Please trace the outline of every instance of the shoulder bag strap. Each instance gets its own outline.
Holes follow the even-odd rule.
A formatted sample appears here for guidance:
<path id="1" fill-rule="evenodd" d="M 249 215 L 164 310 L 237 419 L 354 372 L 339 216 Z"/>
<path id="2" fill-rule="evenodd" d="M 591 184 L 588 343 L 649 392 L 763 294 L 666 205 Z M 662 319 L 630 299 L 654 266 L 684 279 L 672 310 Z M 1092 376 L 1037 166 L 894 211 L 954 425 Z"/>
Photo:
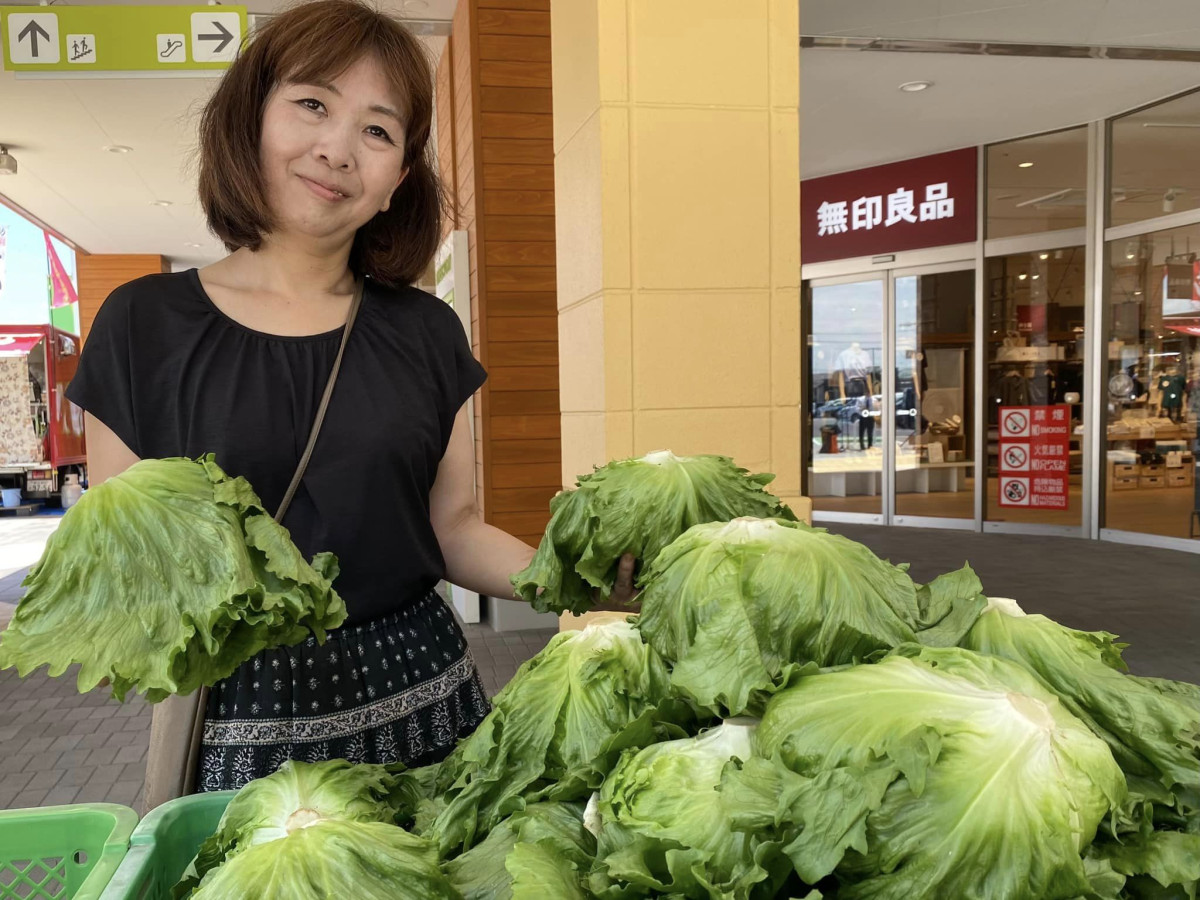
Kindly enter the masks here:
<path id="1" fill-rule="evenodd" d="M 277 523 L 282 522 L 298 488 L 311 457 L 332 395 L 349 337 L 361 305 L 364 291 L 364 281 L 360 277 L 356 282 L 355 290 L 340 346 L 312 426 L 306 447 L 289 486 L 274 518 Z"/>

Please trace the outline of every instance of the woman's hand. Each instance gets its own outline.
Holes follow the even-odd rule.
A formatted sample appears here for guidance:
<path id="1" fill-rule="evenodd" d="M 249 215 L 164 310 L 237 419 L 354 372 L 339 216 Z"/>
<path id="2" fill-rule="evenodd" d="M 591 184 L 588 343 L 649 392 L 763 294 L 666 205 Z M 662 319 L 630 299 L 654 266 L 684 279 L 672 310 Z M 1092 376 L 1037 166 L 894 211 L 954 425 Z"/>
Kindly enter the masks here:
<path id="1" fill-rule="evenodd" d="M 605 601 L 600 601 L 600 590 L 594 590 L 593 595 L 595 606 L 599 610 L 616 610 L 622 612 L 631 612 L 629 606 L 641 592 L 634 587 L 634 569 L 637 564 L 637 560 L 632 553 L 625 553 L 617 565 L 617 581 L 613 583 L 612 592 Z"/>

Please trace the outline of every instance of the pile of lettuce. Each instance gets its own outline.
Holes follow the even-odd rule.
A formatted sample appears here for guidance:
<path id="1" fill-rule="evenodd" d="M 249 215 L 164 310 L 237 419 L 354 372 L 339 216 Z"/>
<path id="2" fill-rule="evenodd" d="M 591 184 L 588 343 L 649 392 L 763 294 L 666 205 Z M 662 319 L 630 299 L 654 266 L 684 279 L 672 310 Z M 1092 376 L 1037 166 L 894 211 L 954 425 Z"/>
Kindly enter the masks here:
<path id="1" fill-rule="evenodd" d="M 1200 883 L 1200 687 L 1128 674 L 1113 634 L 1078 632 L 998 598 L 989 598 L 968 566 L 923 585 L 861 545 L 776 515 L 739 515 L 694 525 L 670 539 L 679 517 L 641 520 L 642 545 L 657 548 L 642 572 L 642 615 L 562 634 L 516 673 L 481 726 L 442 762 L 406 773 L 401 766 L 288 769 L 243 789 L 177 889 L 177 896 L 222 897 L 419 896 L 460 900 L 630 900 L 655 897 L 688 900 L 1195 900 Z M 660 473 L 649 473 L 643 489 L 665 508 Z M 603 554 L 611 566 L 627 539 L 608 536 Z M 583 546 L 563 556 L 563 572 L 581 567 Z M 697 485 L 676 486 L 679 497 L 695 498 Z M 611 527 L 592 515 L 593 537 Z M 637 493 L 641 480 L 631 475 L 623 490 Z"/>
<path id="2" fill-rule="evenodd" d="M 136 689 L 154 703 L 172 694 L 186 694 L 224 678 L 263 649 L 299 643 L 312 634 L 323 641 L 327 630 L 342 625 L 347 611 L 331 584 L 338 574 L 337 558 L 325 552 L 306 562 L 283 527 L 274 522 L 245 478 L 227 476 L 210 455 L 197 459 L 143 459 L 123 473 L 91 488 L 66 515 L 22 585 L 27 589 L 8 628 L 0 636 L 0 669 L 15 667 L 22 677 L 44 664 L 54 677 L 78 663 L 77 688 L 87 692 L 107 679 L 117 700 Z"/>

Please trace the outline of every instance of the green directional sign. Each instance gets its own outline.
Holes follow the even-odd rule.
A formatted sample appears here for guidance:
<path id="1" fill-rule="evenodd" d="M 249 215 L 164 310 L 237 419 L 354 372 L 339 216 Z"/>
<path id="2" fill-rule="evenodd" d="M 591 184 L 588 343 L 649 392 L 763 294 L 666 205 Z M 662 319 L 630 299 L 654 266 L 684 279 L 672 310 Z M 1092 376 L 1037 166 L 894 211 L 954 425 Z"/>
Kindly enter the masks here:
<path id="1" fill-rule="evenodd" d="M 242 6 L 53 6 L 0 6 L 0 35 L 5 69 L 17 72 L 64 72 L 81 75 L 90 72 L 164 73 L 227 68 L 235 58 L 246 34 L 246 8 Z"/>

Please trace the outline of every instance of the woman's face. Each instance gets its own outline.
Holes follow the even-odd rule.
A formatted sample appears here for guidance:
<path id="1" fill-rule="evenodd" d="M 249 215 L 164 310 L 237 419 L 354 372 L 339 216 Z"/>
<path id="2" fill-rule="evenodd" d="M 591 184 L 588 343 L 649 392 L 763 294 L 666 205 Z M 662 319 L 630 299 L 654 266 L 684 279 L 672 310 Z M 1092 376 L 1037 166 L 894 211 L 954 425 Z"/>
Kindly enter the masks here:
<path id="1" fill-rule="evenodd" d="M 377 62 L 364 56 L 330 84 L 280 83 L 272 92 L 264 109 L 259 161 L 266 181 L 267 198 L 277 223 L 275 231 L 296 233 L 315 238 L 347 238 L 389 205 L 393 193 L 407 173 L 404 157 L 404 128 L 398 116 L 400 108 Z"/>

